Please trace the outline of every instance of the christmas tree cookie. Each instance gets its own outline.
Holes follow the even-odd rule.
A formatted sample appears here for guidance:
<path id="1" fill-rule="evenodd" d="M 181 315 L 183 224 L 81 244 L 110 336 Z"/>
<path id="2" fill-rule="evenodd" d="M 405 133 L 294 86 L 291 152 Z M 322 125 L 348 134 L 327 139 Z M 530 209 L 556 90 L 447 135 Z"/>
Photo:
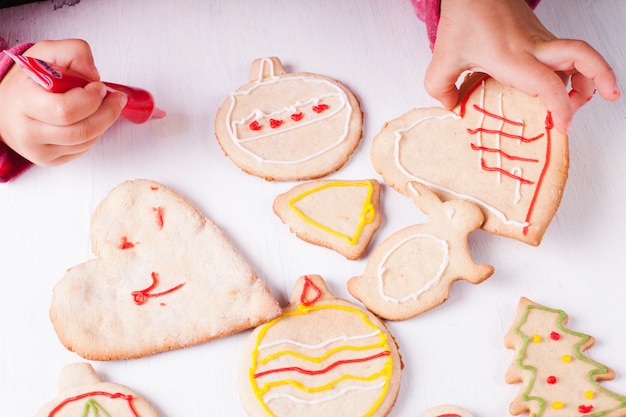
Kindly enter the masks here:
<path id="1" fill-rule="evenodd" d="M 594 344 L 594 337 L 565 328 L 567 317 L 565 312 L 539 305 L 525 298 L 521 298 L 515 322 L 505 337 L 505 347 L 516 350 L 516 357 L 506 373 L 506 382 L 511 383 L 523 383 L 519 393 L 509 408 L 512 415 L 517 415 L 527 412 L 532 417 L 559 417 L 590 416 L 617 417 L 626 416 L 626 397 L 612 392 L 599 386 L 598 381 L 614 379 L 614 372 L 603 365 L 588 358 L 584 352 Z"/>
<path id="2" fill-rule="evenodd" d="M 63 368 L 59 381 L 59 392 L 57 398 L 41 408 L 35 417 L 159 417 L 158 413 L 153 409 L 147 401 L 125 386 L 114 383 L 102 381 L 89 363 L 74 363 Z"/>
<path id="3" fill-rule="evenodd" d="M 370 312 L 349 302 L 333 296 L 320 276 L 312 275 L 300 277 L 296 283 L 289 305 L 285 308 L 283 316 L 257 328 L 246 341 L 239 364 L 238 381 L 239 393 L 246 412 L 252 417 L 282 416 L 315 417 L 323 416 L 342 417 L 380 417 L 387 416 L 394 404 L 399 390 L 402 364 L 394 338 L 380 320 Z"/>

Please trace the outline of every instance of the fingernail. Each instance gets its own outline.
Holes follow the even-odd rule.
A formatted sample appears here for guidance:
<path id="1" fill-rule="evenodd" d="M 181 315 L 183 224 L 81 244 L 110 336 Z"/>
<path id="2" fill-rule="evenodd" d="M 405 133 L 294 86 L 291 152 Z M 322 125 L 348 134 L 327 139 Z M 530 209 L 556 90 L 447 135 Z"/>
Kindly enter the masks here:
<path id="1" fill-rule="evenodd" d="M 621 95 L 620 89 L 618 83 L 617 85 L 617 81 L 613 86 L 613 94 L 618 97 Z"/>
<path id="2" fill-rule="evenodd" d="M 120 92 L 119 97 L 120 95 L 119 100 L 120 105 L 122 108 L 125 107 L 128 101 L 128 96 L 125 94 Z"/>

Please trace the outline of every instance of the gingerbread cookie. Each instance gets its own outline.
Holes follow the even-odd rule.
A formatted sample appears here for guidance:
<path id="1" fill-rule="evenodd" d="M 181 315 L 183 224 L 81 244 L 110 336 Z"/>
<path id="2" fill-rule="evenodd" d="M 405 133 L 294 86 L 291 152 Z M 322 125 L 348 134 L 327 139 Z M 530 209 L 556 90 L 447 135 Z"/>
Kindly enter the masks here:
<path id="1" fill-rule="evenodd" d="M 39 410 L 35 417 L 159 417 L 158 413 L 153 409 L 147 401 L 125 386 L 114 383 L 102 381 L 89 363 L 76 363 L 64 367 L 61 373 L 58 386 L 58 396 Z"/>
<path id="2" fill-rule="evenodd" d="M 380 186 L 376 180 L 350 181 L 328 180 L 317 180 L 295 186 L 287 192 L 276 197 L 273 207 L 274 211 L 290 228 L 298 237 L 307 242 L 334 250 L 351 260 L 359 258 L 366 249 L 372 237 L 381 225 L 382 219 L 379 208 L 380 194 Z"/>
<path id="3" fill-rule="evenodd" d="M 270 180 L 288 181 L 319 178 L 337 170 L 345 164 L 361 139 L 362 113 L 358 100 L 353 93 L 341 83 L 326 76 L 308 73 L 297 73 L 287 74 L 278 57 L 256 59 L 252 64 L 249 83 L 232 92 L 217 112 L 215 126 L 217 139 L 225 153 L 245 172 Z"/>
<path id="4" fill-rule="evenodd" d="M 403 320 L 416 316 L 441 304 L 448 298 L 450 285 L 455 281 L 462 279 L 477 285 L 492 275 L 493 266 L 475 264 L 471 257 L 468 241 L 469 234 L 480 227 L 483 221 L 482 211 L 474 204 L 464 200 L 451 200 L 443 202 L 427 187 L 417 182 L 409 182 L 406 188 L 417 207 L 430 217 L 428 222 L 411 226 L 394 233 L 377 246 L 369 257 L 364 274 L 350 279 L 347 285 L 348 291 L 356 298 L 360 300 L 373 312 L 383 318 L 393 320 Z"/>
<path id="5" fill-rule="evenodd" d="M 243 404 L 249 416 L 291 416 L 308 417 L 324 415 L 337 417 L 358 416 L 387 416 L 394 404 L 399 390 L 402 364 L 395 341 L 383 323 L 368 311 L 344 300 L 335 298 L 329 291 L 323 279 L 315 275 L 302 277 L 297 281 L 289 304 L 283 316 L 257 328 L 246 341 L 242 353 L 238 375 L 238 387 Z"/>
<path id="6" fill-rule="evenodd" d="M 96 258 L 69 269 L 61 281 L 54 288 L 50 316 L 60 341 L 69 349 L 88 359 L 105 360 L 133 358 L 201 343 L 262 324 L 281 314 L 281 309 L 267 287 L 213 222 L 204 216 L 182 197 L 163 185 L 149 180 L 125 181 L 113 189 L 94 211 L 91 227 L 91 246 Z"/>
<path id="7" fill-rule="evenodd" d="M 468 77 L 461 87 L 461 101 L 451 112 L 442 108 L 425 108 L 412 110 L 400 117 L 387 123 L 373 141 L 371 158 L 376 169 L 393 188 L 404 193 L 407 181 L 418 181 L 430 187 L 443 199 L 466 199 L 479 205 L 485 214 L 484 229 L 493 233 L 517 239 L 532 245 L 539 245 L 546 229 L 558 208 L 566 181 L 569 162 L 567 137 L 554 130 L 550 115 L 538 98 L 528 96 L 482 74 L 475 73 Z"/>
<path id="8" fill-rule="evenodd" d="M 506 374 L 506 382 L 511 383 L 523 383 L 519 393 L 509 408 L 512 415 L 527 413 L 534 417 L 553 417 L 590 416 L 619 417 L 626 416 L 626 397 L 607 390 L 599 385 L 598 381 L 614 379 L 614 372 L 603 365 L 588 358 L 585 353 L 594 343 L 594 337 L 565 328 L 568 318 L 565 312 L 539 305 L 526 298 L 521 298 L 514 323 L 505 337 L 506 348 L 515 349 L 515 357 Z"/>

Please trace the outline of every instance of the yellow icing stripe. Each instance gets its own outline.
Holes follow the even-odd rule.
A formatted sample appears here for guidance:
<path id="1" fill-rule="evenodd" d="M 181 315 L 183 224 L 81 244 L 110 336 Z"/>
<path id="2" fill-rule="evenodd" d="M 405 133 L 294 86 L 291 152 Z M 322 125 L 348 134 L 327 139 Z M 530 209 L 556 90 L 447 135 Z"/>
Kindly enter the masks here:
<path id="1" fill-rule="evenodd" d="M 259 390 L 259 394 L 263 395 L 269 390 L 276 387 L 284 385 L 290 385 L 304 392 L 311 393 L 315 393 L 329 390 L 339 383 L 346 380 L 354 380 L 366 382 L 370 382 L 385 376 L 389 373 L 388 367 L 386 364 L 382 371 L 380 371 L 364 377 L 353 375 L 343 375 L 324 385 L 317 387 L 308 387 L 300 382 L 289 379 L 273 382 L 264 383 Z"/>
<path id="2" fill-rule="evenodd" d="M 333 235 L 346 240 L 351 244 L 355 245 L 359 238 L 365 224 L 371 223 L 375 216 L 375 209 L 372 202 L 373 186 L 370 181 L 354 182 L 344 182 L 338 181 L 324 184 L 318 187 L 313 188 L 291 199 L 288 204 L 291 209 L 305 221 Z M 306 216 L 302 211 L 295 207 L 296 203 L 305 197 L 330 187 L 362 187 L 364 186 L 368 188 L 367 196 L 363 203 L 362 211 L 359 216 L 359 222 L 356 230 L 353 236 L 348 236 L 332 229 Z"/>
<path id="3" fill-rule="evenodd" d="M 360 317 L 363 322 L 366 326 L 375 330 L 380 330 L 376 325 L 371 322 L 365 313 L 357 308 L 353 307 L 331 304 L 327 304 L 311 306 L 307 306 L 299 304 L 297 309 L 271 321 L 259 328 L 259 330 L 252 353 L 252 365 L 249 370 L 249 380 L 253 391 L 260 403 L 264 411 L 270 416 L 275 416 L 263 398 L 263 394 L 266 394 L 269 389 L 268 384 L 278 384 L 281 382 L 271 382 L 259 387 L 255 377 L 258 360 L 259 347 L 262 340 L 270 329 L 283 319 L 292 316 L 304 315 L 318 310 L 333 309 L 347 312 L 355 314 Z M 380 377 L 384 377 L 384 382 L 380 394 L 371 407 L 362 417 L 368 417 L 372 415 L 382 403 L 388 393 L 391 376 L 393 368 L 393 362 L 392 355 L 388 355 L 380 373 Z M 385 333 L 381 332 L 377 335 L 384 350 L 390 350 Z M 358 378 L 351 375 L 344 375 L 338 379 Z M 291 380 L 288 380 L 284 382 L 291 385 Z M 327 384 L 322 388 L 330 389 Z M 331 383 L 335 386 L 338 381 Z"/>
<path id="4" fill-rule="evenodd" d="M 327 352 L 323 355 L 318 357 L 314 357 L 301 354 L 291 351 L 282 351 L 269 355 L 262 360 L 258 361 L 258 365 L 264 364 L 280 356 L 285 355 L 290 355 L 306 361 L 317 363 L 323 362 L 324 360 L 338 352 L 347 350 L 358 351 L 363 351 L 386 346 L 383 342 L 375 344 L 364 346 L 340 346 L 332 349 Z"/>

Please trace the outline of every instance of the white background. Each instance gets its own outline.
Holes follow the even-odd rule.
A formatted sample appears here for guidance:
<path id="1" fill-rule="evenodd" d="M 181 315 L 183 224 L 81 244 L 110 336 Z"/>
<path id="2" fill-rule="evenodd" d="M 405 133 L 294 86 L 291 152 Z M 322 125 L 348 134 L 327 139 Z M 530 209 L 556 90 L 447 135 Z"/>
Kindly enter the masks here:
<path id="1" fill-rule="evenodd" d="M 289 72 L 309 71 L 341 79 L 360 98 L 365 116 L 362 142 L 345 167 L 330 177 L 340 179 L 379 178 L 368 159 L 372 138 L 384 123 L 415 107 L 438 106 L 424 91 L 422 79 L 431 55 L 423 24 L 415 16 L 409 0 L 301 0 L 180 0 L 82 0 L 79 5 L 54 11 L 49 1 L 0 11 L 0 32 L 12 45 L 24 41 L 78 37 L 90 42 L 103 79 L 148 88 L 169 117 L 138 126 L 120 120 L 86 156 L 58 168 L 33 168 L 15 182 L 0 186 L 0 414 L 12 417 L 30 416 L 55 396 L 58 376 L 62 366 L 82 359 L 61 346 L 47 317 L 52 288 L 68 268 L 92 258 L 88 240 L 90 216 L 94 208 L 111 189 L 126 179 L 146 178 L 161 182 L 186 197 L 221 228 L 284 305 L 299 275 L 322 274 L 335 294 L 353 300 L 344 288 L 347 279 L 364 271 L 366 259 L 347 261 L 340 254 L 299 241 L 271 210 L 274 197 L 292 187 L 292 183 L 269 183 L 241 172 L 222 152 L 214 136 L 214 115 L 229 93 L 247 82 L 250 63 L 254 58 L 278 55 Z M 471 410 L 478 417 L 505 416 L 520 386 L 506 384 L 503 376 L 514 354 L 503 347 L 503 337 L 512 323 L 520 295 L 570 315 L 569 328 L 596 336 L 597 342 L 588 355 L 617 371 L 616 379 L 602 385 L 626 395 L 626 260 L 624 239 L 626 235 L 626 111 L 623 100 L 610 104 L 597 97 L 577 113 L 570 139 L 571 169 L 561 206 L 539 248 L 478 231 L 470 237 L 474 260 L 495 266 L 494 276 L 476 287 L 464 282 L 454 284 L 447 304 L 408 321 L 388 323 L 398 341 L 405 365 L 399 397 L 391 416 L 412 417 L 439 403 L 453 403 Z M 129 386 L 147 398 L 164 417 L 245 416 L 235 388 L 235 369 L 241 346 L 249 331 L 198 346 L 135 360 L 92 363 L 103 378 Z M 626 2 L 622 0 L 544 0 L 535 12 L 556 36 L 586 39 L 609 60 L 626 88 Z M 383 225 L 371 243 L 372 247 L 400 228 L 427 220 L 409 200 L 386 186 L 382 193 Z"/>

